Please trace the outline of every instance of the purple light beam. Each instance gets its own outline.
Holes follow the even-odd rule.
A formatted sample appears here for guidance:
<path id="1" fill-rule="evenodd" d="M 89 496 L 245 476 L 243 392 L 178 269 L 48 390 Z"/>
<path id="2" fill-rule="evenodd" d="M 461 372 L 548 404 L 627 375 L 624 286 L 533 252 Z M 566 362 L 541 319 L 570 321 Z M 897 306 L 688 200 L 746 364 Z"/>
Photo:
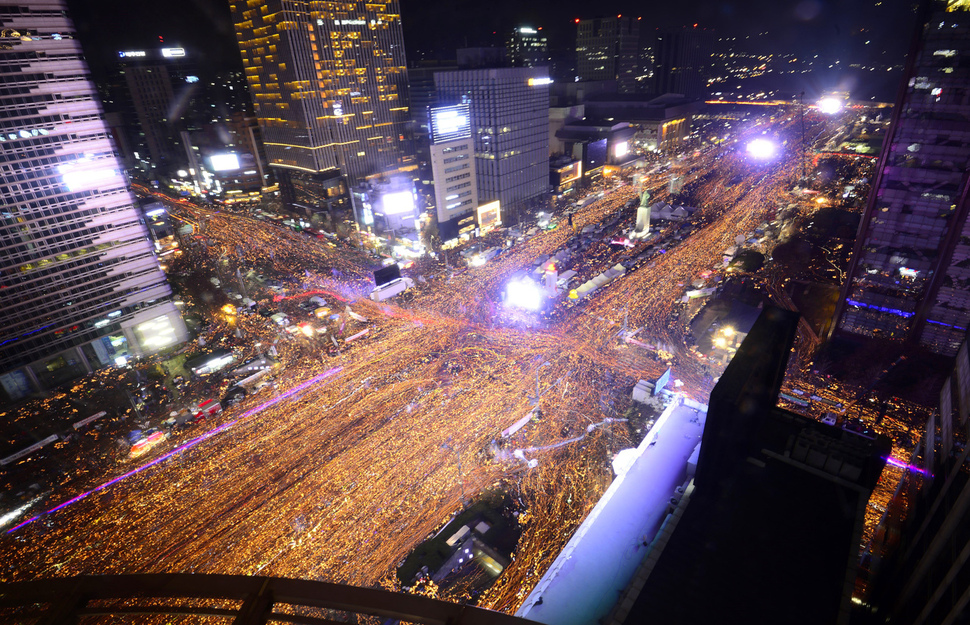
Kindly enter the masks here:
<path id="1" fill-rule="evenodd" d="M 896 467 L 905 469 L 925 475 L 932 476 L 929 471 L 926 470 L 915 465 L 909 464 L 903 461 L 890 456 L 886 458 L 887 463 Z"/>
<path id="2" fill-rule="evenodd" d="M 235 425 L 241 421 L 321 381 L 342 370 L 342 366 L 338 366 L 308 380 L 300 385 L 281 394 L 248 411 L 239 417 L 197 437 L 192 439 L 154 460 L 100 485 L 33 517 L 6 531 L 6 534 L 10 534 L 44 516 L 52 514 L 97 492 L 107 488 L 116 483 L 131 476 L 135 475 L 172 457 Z"/>

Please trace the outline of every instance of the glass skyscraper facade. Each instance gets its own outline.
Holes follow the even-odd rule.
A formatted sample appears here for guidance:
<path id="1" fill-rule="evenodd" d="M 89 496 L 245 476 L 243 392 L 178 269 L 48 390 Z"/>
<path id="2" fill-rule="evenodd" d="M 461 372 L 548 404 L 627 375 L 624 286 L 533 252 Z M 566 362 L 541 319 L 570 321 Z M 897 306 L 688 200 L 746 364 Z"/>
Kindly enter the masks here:
<path id="1" fill-rule="evenodd" d="M 960 345 L 970 321 L 970 207 L 968 167 L 970 163 L 970 14 L 965 3 L 951 3 L 949 9 L 941 2 L 931 4 L 908 62 L 903 85 L 857 237 L 853 258 L 837 312 L 839 332 L 915 342 L 937 353 L 953 356 Z"/>
<path id="2" fill-rule="evenodd" d="M 270 166 L 310 175 L 341 172 L 352 185 L 368 176 L 395 168 L 403 163 L 408 108 L 406 62 L 399 4 L 398 0 L 371 0 L 366 2 L 285 0 L 232 0 L 230 5 L 241 55 Z"/>
<path id="3" fill-rule="evenodd" d="M 138 213 L 104 120 L 97 93 L 62 0 L 0 0 L 0 396 L 15 399 L 37 389 L 60 383 L 97 368 L 153 352 L 186 340 L 186 328 L 170 297 L 171 291 L 157 260 L 145 226 Z"/>
<path id="4" fill-rule="evenodd" d="M 549 191 L 549 79 L 546 68 L 498 68 L 461 70 L 435 73 L 435 82 L 440 103 L 468 103 L 471 117 L 471 130 L 475 162 L 478 202 L 483 203 L 500 200 L 502 213 L 515 215 L 532 200 L 542 196 Z"/>

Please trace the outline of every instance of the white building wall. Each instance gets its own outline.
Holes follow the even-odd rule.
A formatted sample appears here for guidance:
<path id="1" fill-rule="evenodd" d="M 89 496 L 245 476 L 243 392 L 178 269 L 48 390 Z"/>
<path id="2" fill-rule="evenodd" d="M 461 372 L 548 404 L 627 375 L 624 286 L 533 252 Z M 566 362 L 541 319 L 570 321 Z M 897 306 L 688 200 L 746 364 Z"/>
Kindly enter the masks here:
<path id="1" fill-rule="evenodd" d="M 471 138 L 467 138 L 430 145 L 437 217 L 440 223 L 474 211 L 478 206 L 477 179 L 474 154 L 474 143 Z"/>

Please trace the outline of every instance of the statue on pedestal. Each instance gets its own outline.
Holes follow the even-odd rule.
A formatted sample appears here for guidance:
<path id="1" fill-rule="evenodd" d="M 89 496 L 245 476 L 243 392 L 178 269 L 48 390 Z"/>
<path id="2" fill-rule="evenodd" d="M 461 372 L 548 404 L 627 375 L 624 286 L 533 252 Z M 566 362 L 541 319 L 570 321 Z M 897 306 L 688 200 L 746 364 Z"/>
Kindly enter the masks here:
<path id="1" fill-rule="evenodd" d="M 650 227 L 651 209 L 650 202 L 651 196 L 649 191 L 644 189 L 640 197 L 640 204 L 637 210 L 637 215 L 635 228 L 630 232 L 630 238 L 645 238 L 649 233 Z"/>

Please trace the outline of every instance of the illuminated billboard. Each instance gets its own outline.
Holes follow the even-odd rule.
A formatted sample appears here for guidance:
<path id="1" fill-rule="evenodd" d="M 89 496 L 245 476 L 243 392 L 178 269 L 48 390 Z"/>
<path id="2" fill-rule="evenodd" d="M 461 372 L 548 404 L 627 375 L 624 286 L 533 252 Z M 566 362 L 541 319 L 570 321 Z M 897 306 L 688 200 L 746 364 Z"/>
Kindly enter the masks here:
<path id="1" fill-rule="evenodd" d="M 162 315 L 138 324 L 134 328 L 134 333 L 141 348 L 148 352 L 155 352 L 180 342 L 179 332 L 169 315 Z"/>
<path id="2" fill-rule="evenodd" d="M 162 57 L 169 58 L 185 57 L 185 52 L 183 48 L 161 48 Z"/>
<path id="3" fill-rule="evenodd" d="M 142 58 L 146 57 L 146 51 L 120 51 L 118 54 L 120 58 Z"/>
<path id="4" fill-rule="evenodd" d="M 500 202 L 498 200 L 478 206 L 478 223 L 481 235 L 501 225 L 500 208 Z"/>
<path id="5" fill-rule="evenodd" d="M 528 79 L 528 85 L 531 86 L 549 85 L 553 82 L 552 78 L 548 77 L 535 77 Z"/>
<path id="6" fill-rule="evenodd" d="M 381 199 L 384 214 L 387 216 L 414 212 L 415 203 L 413 195 L 411 191 L 402 191 L 385 194 Z"/>
<path id="7" fill-rule="evenodd" d="M 619 141 L 614 146 L 614 158 L 621 158 L 625 156 L 629 153 L 629 146 L 627 141 Z"/>
<path id="8" fill-rule="evenodd" d="M 234 171 L 241 168 L 240 162 L 237 154 L 233 153 L 226 153 L 222 154 L 214 154 L 207 157 L 210 167 L 213 172 Z"/>
<path id="9" fill-rule="evenodd" d="M 470 108 L 468 104 L 461 104 L 453 106 L 430 108 L 430 126 L 433 143 L 463 139 L 471 137 L 470 116 Z"/>

